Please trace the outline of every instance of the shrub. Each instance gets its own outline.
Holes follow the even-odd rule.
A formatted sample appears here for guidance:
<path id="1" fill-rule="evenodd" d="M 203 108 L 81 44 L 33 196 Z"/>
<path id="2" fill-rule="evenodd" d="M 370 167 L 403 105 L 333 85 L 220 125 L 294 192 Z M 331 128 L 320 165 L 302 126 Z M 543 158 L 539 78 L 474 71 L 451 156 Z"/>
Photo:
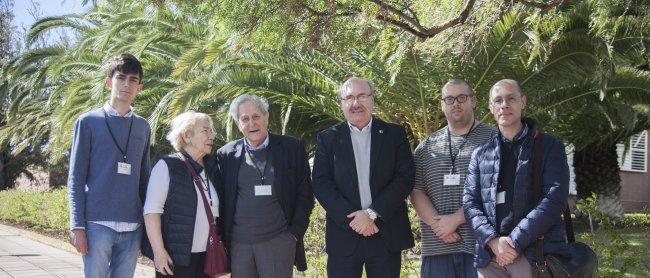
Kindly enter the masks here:
<path id="1" fill-rule="evenodd" d="M 67 188 L 62 188 L 49 191 L 19 190 L 15 189 L 0 191 L 0 219 L 8 221 L 51 230 L 67 231 L 69 228 L 69 209 L 67 195 Z"/>
<path id="2" fill-rule="evenodd" d="M 627 214 L 622 217 L 619 221 L 620 226 L 626 228 L 637 228 L 650 227 L 650 210 L 646 210 L 640 213 L 628 214 Z"/>

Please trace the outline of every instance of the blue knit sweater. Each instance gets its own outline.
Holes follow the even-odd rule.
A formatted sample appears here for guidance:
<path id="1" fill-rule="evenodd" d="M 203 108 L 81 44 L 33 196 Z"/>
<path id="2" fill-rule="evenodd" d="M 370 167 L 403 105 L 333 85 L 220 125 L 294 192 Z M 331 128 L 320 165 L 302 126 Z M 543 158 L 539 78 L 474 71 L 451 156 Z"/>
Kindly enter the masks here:
<path id="1" fill-rule="evenodd" d="M 70 227 L 86 227 L 86 221 L 112 221 L 136 223 L 142 223 L 142 207 L 150 171 L 149 158 L 150 126 L 144 118 L 133 114 L 133 124 L 125 162 L 131 164 L 131 175 L 117 174 L 117 164 L 124 160 L 119 148 L 124 149 L 126 145 L 131 117 L 105 116 L 103 109 L 99 108 L 83 114 L 76 120 L 74 128 L 68 180 L 70 207 Z M 105 117 L 120 147 L 118 148 L 112 139 L 106 124 Z"/>

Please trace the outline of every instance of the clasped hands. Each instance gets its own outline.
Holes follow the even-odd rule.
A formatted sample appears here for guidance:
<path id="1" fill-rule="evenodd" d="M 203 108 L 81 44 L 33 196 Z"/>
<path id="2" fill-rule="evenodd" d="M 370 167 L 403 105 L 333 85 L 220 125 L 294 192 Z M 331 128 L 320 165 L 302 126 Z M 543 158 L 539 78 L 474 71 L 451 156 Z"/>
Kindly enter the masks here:
<path id="1" fill-rule="evenodd" d="M 510 238 L 505 236 L 495 238 L 491 239 L 488 243 L 488 245 L 494 254 L 495 255 L 495 259 L 498 265 L 503 267 L 513 263 L 518 256 L 517 252 L 514 248 L 514 244 Z"/>
<path id="2" fill-rule="evenodd" d="M 349 214 L 347 217 L 352 219 L 349 225 L 353 230 L 359 234 L 367 237 L 376 234 L 379 230 L 374 221 L 370 219 L 368 213 L 364 210 L 359 210 Z"/>
<path id="3" fill-rule="evenodd" d="M 448 215 L 438 215 L 434 216 L 432 221 L 429 224 L 432 230 L 438 238 L 446 244 L 458 242 L 461 238 L 460 234 L 456 231 L 461 224 L 455 218 L 453 214 Z"/>

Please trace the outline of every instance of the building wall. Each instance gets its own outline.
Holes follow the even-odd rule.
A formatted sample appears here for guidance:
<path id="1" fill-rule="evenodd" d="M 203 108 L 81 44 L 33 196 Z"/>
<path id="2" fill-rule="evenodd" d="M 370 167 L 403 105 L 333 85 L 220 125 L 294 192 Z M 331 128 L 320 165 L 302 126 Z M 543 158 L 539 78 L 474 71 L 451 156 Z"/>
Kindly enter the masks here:
<path id="1" fill-rule="evenodd" d="M 621 198 L 623 206 L 626 212 L 638 212 L 646 209 L 650 209 L 650 170 L 644 173 L 623 171 L 620 172 L 621 178 Z M 650 163 L 650 150 L 647 155 L 646 163 Z"/>

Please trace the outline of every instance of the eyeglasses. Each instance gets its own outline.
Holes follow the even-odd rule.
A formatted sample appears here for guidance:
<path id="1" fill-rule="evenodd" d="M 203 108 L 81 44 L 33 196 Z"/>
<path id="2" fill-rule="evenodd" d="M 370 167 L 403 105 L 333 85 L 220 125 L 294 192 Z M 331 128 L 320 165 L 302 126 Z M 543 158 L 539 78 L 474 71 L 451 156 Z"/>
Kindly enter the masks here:
<path id="1" fill-rule="evenodd" d="M 342 101 L 346 103 L 353 103 L 355 100 L 359 102 L 365 102 L 369 100 L 373 95 L 371 94 L 360 94 L 356 96 L 350 95 L 344 98 L 341 98 L 341 102 Z"/>
<path id="2" fill-rule="evenodd" d="M 521 99 L 521 98 L 513 96 L 509 96 L 511 97 L 504 98 L 498 97 L 492 100 L 491 99 L 491 104 L 495 106 L 500 106 L 504 104 L 504 103 L 507 105 L 511 105 L 515 103 L 518 103 Z"/>
<path id="3" fill-rule="evenodd" d="M 455 101 L 459 102 L 457 103 L 462 103 L 466 102 L 469 98 L 473 96 L 474 95 L 461 94 L 455 97 L 449 96 L 442 99 L 445 104 L 450 105 L 454 104 Z"/>

